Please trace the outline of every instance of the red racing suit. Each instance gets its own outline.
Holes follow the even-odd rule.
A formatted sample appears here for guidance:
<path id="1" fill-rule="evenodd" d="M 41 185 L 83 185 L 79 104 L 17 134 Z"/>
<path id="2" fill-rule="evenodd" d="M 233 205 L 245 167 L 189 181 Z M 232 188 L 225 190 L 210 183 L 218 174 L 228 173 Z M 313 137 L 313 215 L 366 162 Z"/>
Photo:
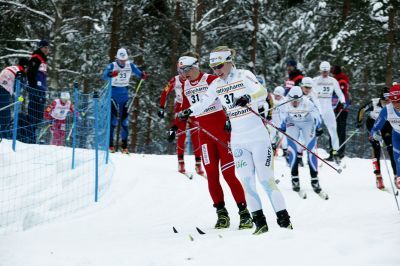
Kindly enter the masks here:
<path id="1" fill-rule="evenodd" d="M 220 102 L 217 99 L 213 104 L 208 107 L 205 111 L 196 117 L 199 128 L 200 141 L 202 153 L 202 160 L 207 174 L 209 191 L 215 207 L 219 203 L 224 202 L 224 196 L 219 177 L 220 167 L 223 176 L 229 187 L 237 204 L 246 202 L 243 188 L 235 173 L 235 166 L 232 153 L 228 149 L 230 138 L 230 133 L 224 130 L 224 126 L 227 118 Z M 213 75 L 201 73 L 195 81 L 186 80 L 183 87 L 183 97 L 182 110 L 188 108 L 200 100 L 202 96 L 207 92 L 209 84 L 218 77 Z M 207 131 L 226 145 L 220 143 L 205 132 Z"/>
<path id="2" fill-rule="evenodd" d="M 44 118 L 47 120 L 53 120 L 53 123 L 50 128 L 52 134 L 51 143 L 53 145 L 62 146 L 65 144 L 66 124 L 65 120 L 67 115 L 69 111 L 73 113 L 74 111 L 74 107 L 71 101 L 68 101 L 64 103 L 59 99 L 55 99 L 46 109 L 44 113 Z"/>
<path id="3" fill-rule="evenodd" d="M 174 125 L 178 128 L 177 132 L 177 136 L 176 152 L 178 157 L 178 161 L 183 159 L 185 147 L 186 134 L 181 132 L 185 131 L 188 123 L 190 129 L 196 126 L 191 122 L 187 123 L 178 119 L 177 114 L 181 111 L 182 99 L 182 86 L 184 81 L 177 75 L 170 79 L 167 85 L 164 89 L 161 95 L 160 100 L 160 107 L 165 108 L 166 103 L 168 95 L 171 91 L 175 91 L 175 104 L 174 109 L 175 117 L 172 123 Z M 199 135 L 197 130 L 190 130 L 191 138 L 194 154 L 196 158 L 201 158 L 201 152 L 199 146 Z"/>

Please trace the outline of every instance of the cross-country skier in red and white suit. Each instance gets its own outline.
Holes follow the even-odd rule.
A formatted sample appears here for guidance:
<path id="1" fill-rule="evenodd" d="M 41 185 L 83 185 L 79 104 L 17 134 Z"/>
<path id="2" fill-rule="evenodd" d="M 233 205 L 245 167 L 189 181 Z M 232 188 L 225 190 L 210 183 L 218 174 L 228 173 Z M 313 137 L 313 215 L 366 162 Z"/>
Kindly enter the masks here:
<path id="1" fill-rule="evenodd" d="M 200 141 L 202 152 L 203 163 L 208 177 L 208 187 L 218 218 L 215 228 L 227 228 L 230 224 L 230 219 L 227 211 L 225 207 L 224 195 L 219 178 L 220 169 L 230 189 L 239 209 L 240 220 L 239 229 L 252 228 L 253 224 L 247 205 L 243 188 L 235 173 L 235 165 L 232 153 L 229 148 L 230 132 L 230 124 L 219 100 L 216 100 L 203 112 L 196 117 L 200 130 Z M 180 71 L 185 74 L 186 80 L 183 86 L 183 97 L 182 110 L 186 109 L 200 100 L 207 91 L 210 83 L 219 77 L 199 72 L 198 55 L 194 53 L 187 53 L 191 56 L 183 56 L 179 58 L 178 65 Z"/>
<path id="2" fill-rule="evenodd" d="M 66 126 L 66 122 L 65 120 L 69 112 L 74 113 L 74 107 L 70 99 L 70 94 L 67 92 L 62 92 L 60 98 L 53 101 L 46 109 L 44 113 L 44 118 L 47 120 L 54 120 L 50 128 L 52 133 L 51 144 L 58 146 L 63 146 L 65 142 Z"/>
<path id="3" fill-rule="evenodd" d="M 172 142 L 177 133 L 176 151 L 178 159 L 178 172 L 185 173 L 184 155 L 186 135 L 185 131 L 188 124 L 190 129 L 195 127 L 193 123 L 179 120 L 177 116 L 175 115 L 169 134 L 168 140 Z M 175 100 L 174 113 L 176 114 L 181 111 L 182 99 L 182 86 L 185 80 L 184 75 L 177 75 L 170 79 L 167 85 L 164 89 L 161 95 L 160 100 L 160 108 L 157 115 L 161 118 L 164 118 L 164 111 L 167 99 L 170 92 L 175 91 Z M 191 130 L 190 133 L 193 150 L 195 157 L 196 164 L 195 169 L 198 174 L 203 175 L 205 174 L 201 166 L 201 151 L 199 145 L 199 139 L 198 130 Z"/>

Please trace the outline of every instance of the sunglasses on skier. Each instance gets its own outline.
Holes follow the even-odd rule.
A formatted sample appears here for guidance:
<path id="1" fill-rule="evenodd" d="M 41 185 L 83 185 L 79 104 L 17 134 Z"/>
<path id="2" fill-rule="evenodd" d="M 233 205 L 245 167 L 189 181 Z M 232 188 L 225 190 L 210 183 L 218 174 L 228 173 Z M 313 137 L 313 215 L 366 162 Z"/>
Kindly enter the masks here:
<path id="1" fill-rule="evenodd" d="M 184 66 L 178 68 L 178 72 L 179 74 L 183 74 L 189 72 L 194 66 L 194 65 L 198 63 L 198 61 L 195 61 L 192 65 L 188 65 Z"/>
<path id="2" fill-rule="evenodd" d="M 219 64 L 215 66 L 210 66 L 214 71 L 217 70 L 222 69 L 225 64 L 226 63 L 222 63 L 220 64 Z"/>

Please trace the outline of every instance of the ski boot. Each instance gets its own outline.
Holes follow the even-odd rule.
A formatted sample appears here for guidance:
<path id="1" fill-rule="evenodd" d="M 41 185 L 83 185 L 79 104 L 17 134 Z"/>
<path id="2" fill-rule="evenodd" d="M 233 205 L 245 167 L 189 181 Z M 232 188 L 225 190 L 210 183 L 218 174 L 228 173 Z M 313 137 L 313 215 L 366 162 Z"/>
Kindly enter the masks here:
<path id="1" fill-rule="evenodd" d="M 230 220 L 229 215 L 225 207 L 225 203 L 223 202 L 216 205 L 215 206 L 217 210 L 216 211 L 218 217 L 217 222 L 215 225 L 215 229 L 220 229 L 229 228 L 230 224 Z"/>
<path id="2" fill-rule="evenodd" d="M 311 185 L 315 193 L 319 195 L 322 199 L 328 200 L 329 198 L 328 194 L 323 191 L 320 186 L 319 182 L 318 177 L 312 177 L 311 180 Z"/>
<path id="3" fill-rule="evenodd" d="M 292 190 L 296 192 L 299 192 L 300 190 L 300 185 L 298 176 L 292 176 L 292 181 L 291 179 L 292 185 Z"/>
<path id="4" fill-rule="evenodd" d="M 334 160 L 333 150 L 331 150 L 330 153 L 329 157 L 325 158 L 326 161 L 330 161 L 333 162 Z"/>
<path id="5" fill-rule="evenodd" d="M 239 230 L 244 229 L 249 229 L 253 227 L 253 221 L 249 212 L 247 208 L 246 203 L 238 203 L 237 206 L 238 204 L 240 219 Z"/>
<path id="6" fill-rule="evenodd" d="M 290 217 L 286 209 L 279 211 L 276 213 L 277 217 L 277 222 L 280 227 L 289 229 L 293 229 L 293 227 L 290 220 Z"/>
<path id="7" fill-rule="evenodd" d="M 289 156 L 287 150 L 288 149 L 282 149 L 283 153 L 282 155 L 285 159 L 288 166 L 289 164 Z"/>
<path id="8" fill-rule="evenodd" d="M 114 147 L 115 146 L 109 146 L 109 152 L 111 153 L 115 153 L 116 151 Z"/>
<path id="9" fill-rule="evenodd" d="M 299 166 L 304 167 L 304 165 L 302 153 L 297 153 L 297 157 L 298 163 Z"/>
<path id="10" fill-rule="evenodd" d="M 380 174 L 377 174 L 376 177 L 376 184 L 377 188 L 381 190 L 384 189 L 385 189 L 385 188 L 382 177 Z"/>
<path id="11" fill-rule="evenodd" d="M 315 193 L 317 193 L 317 194 L 321 192 L 322 189 L 321 189 L 318 178 L 316 176 L 315 178 L 311 178 L 311 185 Z"/>
<path id="12" fill-rule="evenodd" d="M 178 162 L 178 172 L 183 173 L 187 172 L 185 170 L 185 165 L 183 160 L 181 161 L 180 159 Z"/>
<path id="13" fill-rule="evenodd" d="M 255 231 L 252 233 L 255 235 L 259 235 L 268 231 L 268 227 L 265 216 L 264 215 L 262 209 L 252 213 L 254 224 L 255 222 L 256 227 Z"/>
<path id="14" fill-rule="evenodd" d="M 127 147 L 127 139 L 124 139 L 120 142 L 122 142 L 121 145 L 121 153 L 125 154 L 129 154 L 129 151 Z"/>
<path id="15" fill-rule="evenodd" d="M 394 182 L 397 189 L 400 189 L 400 176 L 396 176 L 398 177 L 395 177 Z"/>
<path id="16" fill-rule="evenodd" d="M 336 150 L 332 150 L 333 161 L 338 165 L 340 165 L 341 161 L 341 159 Z"/>
<path id="17" fill-rule="evenodd" d="M 198 157 L 194 160 L 196 160 L 195 165 L 195 170 L 198 175 L 205 176 L 205 173 L 203 169 L 202 170 L 202 166 L 201 157 Z"/>

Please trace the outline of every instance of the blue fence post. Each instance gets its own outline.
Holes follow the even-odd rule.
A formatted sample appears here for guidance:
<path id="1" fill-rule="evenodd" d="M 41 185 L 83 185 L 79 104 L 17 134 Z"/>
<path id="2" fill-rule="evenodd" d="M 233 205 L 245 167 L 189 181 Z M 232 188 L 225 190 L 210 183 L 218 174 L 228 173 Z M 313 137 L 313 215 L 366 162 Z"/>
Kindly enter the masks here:
<path id="1" fill-rule="evenodd" d="M 109 151 L 110 137 L 110 133 L 111 115 L 111 92 L 112 88 L 111 83 L 111 79 L 109 79 L 107 86 L 107 121 L 106 144 L 106 148 L 105 146 L 106 152 L 106 164 L 108 164 L 109 158 Z"/>
<path id="2" fill-rule="evenodd" d="M 13 135 L 12 148 L 15 153 L 16 150 L 16 143 L 17 133 L 18 123 L 20 104 L 19 102 L 15 105 L 14 112 L 13 131 Z M 19 101 L 20 93 L 21 82 L 20 81 L 21 77 L 19 73 L 17 77 L 16 75 L 15 94 L 15 102 L 18 101 Z"/>
<path id="3" fill-rule="evenodd" d="M 99 105 L 98 107 L 99 96 L 97 92 L 95 91 L 93 96 L 95 113 L 95 202 L 99 201 L 98 200 L 98 187 L 99 169 L 98 171 L 99 163 L 99 158 L 98 154 L 99 142 L 98 138 L 99 130 L 98 122 L 99 118 Z"/>
<path id="4" fill-rule="evenodd" d="M 79 106 L 78 99 L 79 101 L 78 94 L 78 90 L 79 90 L 77 82 L 74 82 L 74 103 L 73 101 L 74 106 L 73 123 L 72 133 L 73 137 L 72 148 L 72 169 L 75 169 L 75 157 L 76 139 L 76 121 L 77 123 L 76 115 L 77 111 L 78 113 L 78 104 Z"/>
<path id="5" fill-rule="evenodd" d="M 187 137 L 187 141 L 186 154 L 190 155 L 191 153 L 191 128 L 190 128 L 186 130 L 188 131 L 186 133 Z"/>

